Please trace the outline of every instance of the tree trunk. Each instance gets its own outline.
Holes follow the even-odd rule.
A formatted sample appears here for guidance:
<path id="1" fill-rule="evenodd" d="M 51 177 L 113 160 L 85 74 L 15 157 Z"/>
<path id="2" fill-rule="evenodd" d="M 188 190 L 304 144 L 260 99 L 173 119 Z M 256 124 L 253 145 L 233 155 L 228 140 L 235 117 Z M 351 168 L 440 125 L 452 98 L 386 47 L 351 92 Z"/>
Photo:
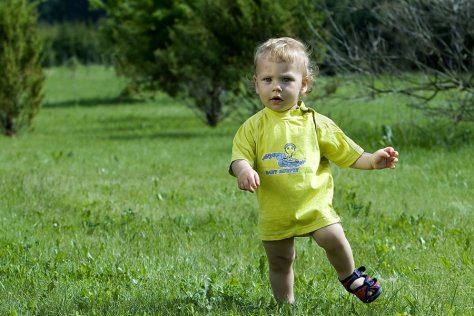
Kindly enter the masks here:
<path id="1" fill-rule="evenodd" d="M 4 134 L 7 136 L 12 136 L 16 134 L 15 128 L 14 126 L 13 119 L 9 117 L 8 116 L 5 120 L 4 125 Z"/>
<path id="2" fill-rule="evenodd" d="M 219 87 L 213 91 L 211 92 L 210 99 L 209 107 L 207 108 L 206 115 L 207 124 L 211 127 L 216 127 L 219 122 L 221 118 L 223 105 L 224 101 L 221 95 L 223 90 Z"/>

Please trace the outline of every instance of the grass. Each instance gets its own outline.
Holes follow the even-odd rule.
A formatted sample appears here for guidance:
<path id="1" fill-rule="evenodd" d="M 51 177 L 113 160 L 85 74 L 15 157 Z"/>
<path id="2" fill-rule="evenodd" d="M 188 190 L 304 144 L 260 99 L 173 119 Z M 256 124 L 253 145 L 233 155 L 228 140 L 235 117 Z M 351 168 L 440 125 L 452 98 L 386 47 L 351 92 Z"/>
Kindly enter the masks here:
<path id="1" fill-rule="evenodd" d="M 394 171 L 370 172 L 334 169 L 336 188 L 335 206 L 342 218 L 358 264 L 365 264 L 382 282 L 385 293 L 372 305 L 364 305 L 344 292 L 322 251 L 306 238 L 297 239 L 296 283 L 296 306 L 277 305 L 271 298 L 264 253 L 256 234 L 257 211 L 254 196 L 237 190 L 234 179 L 227 174 L 232 138 L 240 122 L 228 121 L 213 129 L 203 126 L 190 109 L 165 95 L 158 95 L 154 101 L 129 103 L 116 99 L 124 83 L 115 77 L 112 70 L 99 67 L 79 68 L 75 70 L 60 68 L 48 70 L 46 85 L 46 104 L 36 119 L 32 133 L 14 138 L 0 137 L 0 314 L 11 315 L 99 314 L 132 315 L 474 315 L 473 199 L 474 175 L 471 160 L 474 143 L 468 139 L 449 145 L 412 110 L 406 109 L 395 97 L 369 102 L 322 103 L 317 110 L 332 117 L 351 136 L 370 151 L 389 141 L 381 131 L 381 125 L 391 126 L 401 155 L 399 167 Z M 468 135 L 473 128 L 466 126 L 455 132 Z M 407 122 L 418 122 L 417 129 Z M 419 140 L 424 135 L 428 145 Z"/>

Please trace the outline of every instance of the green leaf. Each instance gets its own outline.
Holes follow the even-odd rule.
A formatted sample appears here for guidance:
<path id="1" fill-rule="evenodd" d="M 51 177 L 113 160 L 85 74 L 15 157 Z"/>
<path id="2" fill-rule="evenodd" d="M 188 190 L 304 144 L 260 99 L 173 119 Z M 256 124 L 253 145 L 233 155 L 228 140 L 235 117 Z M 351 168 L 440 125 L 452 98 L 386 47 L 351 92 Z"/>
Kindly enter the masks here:
<path id="1" fill-rule="evenodd" d="M 468 267 L 472 268 L 473 267 L 473 263 L 472 262 L 467 254 L 468 253 L 463 253 L 462 259 L 463 257 L 463 261 Z"/>
<path id="2" fill-rule="evenodd" d="M 448 259 L 444 257 L 440 257 L 441 263 L 448 269 L 452 268 L 451 267 L 451 263 L 447 260 Z"/>

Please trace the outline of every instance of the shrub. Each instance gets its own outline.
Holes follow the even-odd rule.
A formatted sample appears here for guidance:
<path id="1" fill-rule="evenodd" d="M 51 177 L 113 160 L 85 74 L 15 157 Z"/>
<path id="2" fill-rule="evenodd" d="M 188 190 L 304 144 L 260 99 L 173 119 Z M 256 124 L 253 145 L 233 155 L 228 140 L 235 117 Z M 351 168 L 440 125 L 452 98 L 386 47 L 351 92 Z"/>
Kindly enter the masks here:
<path id="1" fill-rule="evenodd" d="M 267 0 L 258 1 L 250 0 L 235 1 L 231 0 L 174 0 L 159 2 L 132 2 L 121 0 L 114 0 L 102 5 L 108 13 L 104 29 L 115 50 L 116 66 L 119 72 L 131 79 L 136 86 L 154 89 L 159 88 L 174 96 L 183 96 L 209 126 L 215 126 L 236 108 L 237 104 L 231 99 L 242 100 L 234 97 L 246 91 L 242 87 L 243 78 L 250 77 L 252 73 L 253 51 L 256 45 L 270 37 L 291 36 L 305 40 L 310 34 L 304 19 L 309 19 L 317 29 L 323 17 L 314 10 L 314 0 L 290 0 L 282 2 Z M 316 54 L 320 52 L 317 47 L 313 47 Z"/>
<path id="2" fill-rule="evenodd" d="M 37 23 L 36 4 L 31 4 L 26 0 L 3 0 L 0 4 L 0 68 L 3 72 L 0 78 L 0 128 L 5 135 L 13 135 L 30 126 L 33 119 L 39 109 L 43 97 L 42 92 L 42 86 L 44 79 L 41 67 L 41 44 L 37 31 Z"/>

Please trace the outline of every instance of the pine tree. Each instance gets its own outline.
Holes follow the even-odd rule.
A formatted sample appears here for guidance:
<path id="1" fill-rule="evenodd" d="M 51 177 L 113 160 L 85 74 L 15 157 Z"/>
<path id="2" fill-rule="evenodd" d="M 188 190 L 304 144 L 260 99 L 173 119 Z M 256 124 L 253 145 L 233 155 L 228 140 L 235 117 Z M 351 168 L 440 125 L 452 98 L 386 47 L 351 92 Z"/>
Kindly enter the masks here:
<path id="1" fill-rule="evenodd" d="M 0 118 L 0 127 L 3 134 L 11 136 L 30 127 L 33 119 L 38 112 L 43 98 L 42 89 L 44 77 L 41 67 L 41 43 L 37 31 L 37 21 L 36 4 L 25 0 L 2 0 L 0 4 Z"/>

